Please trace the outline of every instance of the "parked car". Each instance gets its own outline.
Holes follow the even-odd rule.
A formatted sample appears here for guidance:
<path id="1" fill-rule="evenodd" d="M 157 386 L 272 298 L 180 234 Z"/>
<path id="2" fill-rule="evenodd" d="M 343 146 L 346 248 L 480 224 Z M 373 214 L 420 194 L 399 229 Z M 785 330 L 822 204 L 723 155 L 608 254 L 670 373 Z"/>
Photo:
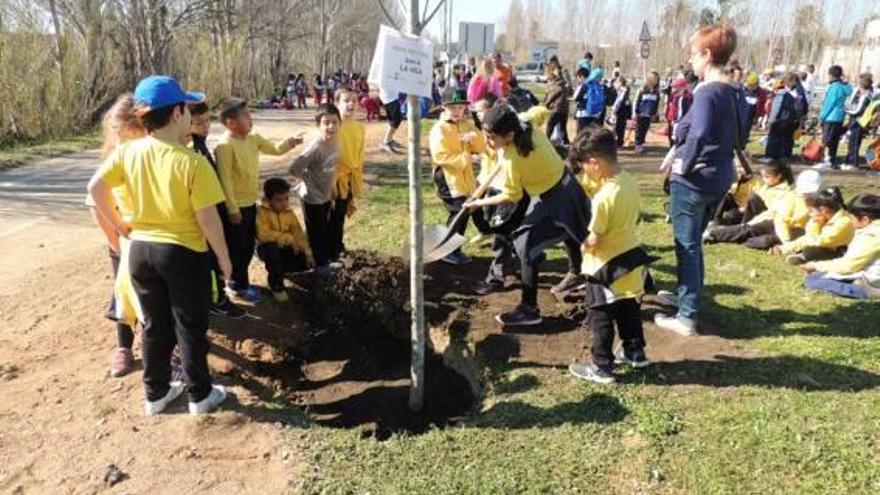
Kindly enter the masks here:
<path id="1" fill-rule="evenodd" d="M 517 66 L 516 73 L 517 80 L 521 82 L 538 83 L 542 83 L 547 81 L 546 72 L 546 64 L 543 62 L 531 62 Z"/>

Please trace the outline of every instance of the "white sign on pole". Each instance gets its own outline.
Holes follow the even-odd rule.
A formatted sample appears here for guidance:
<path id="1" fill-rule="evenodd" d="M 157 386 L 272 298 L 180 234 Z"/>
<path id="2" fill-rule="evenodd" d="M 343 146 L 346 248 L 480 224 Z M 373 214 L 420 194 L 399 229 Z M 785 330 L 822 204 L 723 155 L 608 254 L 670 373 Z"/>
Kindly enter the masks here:
<path id="1" fill-rule="evenodd" d="M 652 39 L 648 26 L 647 21 L 643 21 L 643 23 L 639 37 L 639 41 L 645 42 L 649 41 L 653 40 Z"/>
<path id="2" fill-rule="evenodd" d="M 401 93 L 431 98 L 431 93 L 433 70 L 433 47 L 430 41 L 420 37 L 405 34 L 385 25 L 381 25 L 368 78 L 368 82 L 389 93 Z"/>

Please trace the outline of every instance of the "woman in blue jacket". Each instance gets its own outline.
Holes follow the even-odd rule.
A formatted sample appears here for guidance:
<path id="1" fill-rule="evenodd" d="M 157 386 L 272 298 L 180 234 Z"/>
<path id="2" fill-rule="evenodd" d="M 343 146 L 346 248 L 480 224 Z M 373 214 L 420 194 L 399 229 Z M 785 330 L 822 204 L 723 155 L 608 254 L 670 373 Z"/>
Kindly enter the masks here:
<path id="1" fill-rule="evenodd" d="M 724 68 L 736 48 L 737 36 L 732 27 L 722 23 L 701 28 L 690 39 L 692 68 L 703 81 L 695 88 L 693 105 L 676 128 L 675 158 L 672 164 L 670 191 L 670 214 L 674 232 L 678 282 L 677 294 L 661 298 L 661 302 L 678 305 L 678 312 L 672 316 L 657 314 L 654 322 L 660 327 L 684 335 L 694 335 L 696 331 L 700 298 L 704 282 L 704 268 L 701 237 L 717 206 L 733 183 L 735 174 L 733 160 L 735 142 L 739 136 L 744 136 L 748 110 L 739 90 L 730 84 Z"/>
<path id="2" fill-rule="evenodd" d="M 853 89 L 842 80 L 843 72 L 841 66 L 835 65 L 829 68 L 829 85 L 827 89 L 819 117 L 823 131 L 823 140 L 826 150 L 824 162 L 815 166 L 816 169 L 838 169 L 837 154 L 840 140 L 845 131 L 844 125 L 846 101 Z"/>

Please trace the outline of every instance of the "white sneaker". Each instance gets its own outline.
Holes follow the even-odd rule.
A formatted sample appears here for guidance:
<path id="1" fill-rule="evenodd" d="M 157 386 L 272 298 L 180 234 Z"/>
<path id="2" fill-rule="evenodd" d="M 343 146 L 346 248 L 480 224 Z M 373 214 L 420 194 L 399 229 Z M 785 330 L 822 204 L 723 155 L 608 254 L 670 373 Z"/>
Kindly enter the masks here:
<path id="1" fill-rule="evenodd" d="M 694 320 L 678 316 L 671 316 L 660 314 L 656 314 L 654 320 L 656 325 L 661 328 L 668 330 L 683 336 L 692 336 L 696 335 L 696 324 Z"/>
<path id="2" fill-rule="evenodd" d="M 658 303 L 665 306 L 678 307 L 678 302 L 676 294 L 670 291 L 660 290 L 657 294 L 655 298 Z"/>
<path id="3" fill-rule="evenodd" d="M 227 393 L 224 387 L 219 385 L 213 385 L 210 394 L 204 399 L 196 403 L 192 402 L 189 403 L 189 411 L 191 415 L 198 415 L 210 413 L 216 409 L 227 397 Z"/>
<path id="4" fill-rule="evenodd" d="M 184 392 L 185 388 L 184 384 L 179 381 L 174 381 L 169 384 L 170 388 L 164 397 L 156 401 L 145 401 L 145 414 L 148 416 L 156 415 L 164 411 L 166 407 L 180 396 Z"/>
<path id="5" fill-rule="evenodd" d="M 849 164 L 843 164 L 840 169 L 843 171 L 857 171 L 860 169 L 859 168 L 853 165 Z"/>
<path id="6" fill-rule="evenodd" d="M 813 166 L 812 167 L 813 170 L 831 170 L 832 168 L 831 164 L 826 162 L 822 162 L 824 163 L 820 163 Z"/>

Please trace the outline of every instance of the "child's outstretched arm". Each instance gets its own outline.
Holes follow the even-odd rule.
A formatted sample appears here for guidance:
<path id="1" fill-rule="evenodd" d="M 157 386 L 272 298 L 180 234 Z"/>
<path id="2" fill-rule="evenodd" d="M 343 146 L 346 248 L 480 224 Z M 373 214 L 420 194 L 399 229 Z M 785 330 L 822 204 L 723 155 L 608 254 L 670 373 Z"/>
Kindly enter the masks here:
<path id="1" fill-rule="evenodd" d="M 296 135 L 278 143 L 274 144 L 261 136 L 254 134 L 255 138 L 258 139 L 258 148 L 261 153 L 274 156 L 278 156 L 283 155 L 303 142 L 304 133 L 301 132 Z"/>

